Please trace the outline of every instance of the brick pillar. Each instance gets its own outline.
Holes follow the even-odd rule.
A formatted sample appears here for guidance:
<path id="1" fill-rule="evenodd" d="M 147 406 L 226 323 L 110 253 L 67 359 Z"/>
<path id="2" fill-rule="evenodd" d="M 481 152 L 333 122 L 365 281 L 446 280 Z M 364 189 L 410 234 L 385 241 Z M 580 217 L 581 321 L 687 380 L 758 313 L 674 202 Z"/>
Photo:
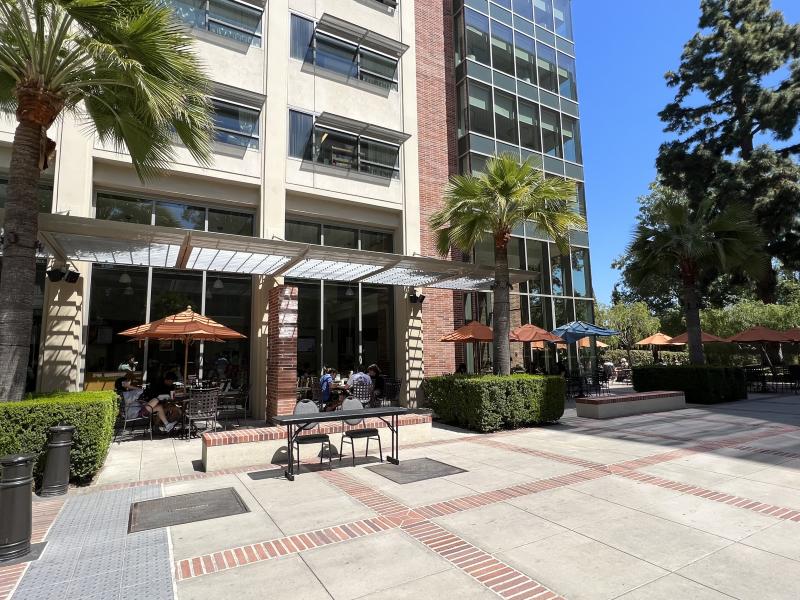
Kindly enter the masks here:
<path id="1" fill-rule="evenodd" d="M 267 341 L 268 345 L 267 368 L 267 418 L 292 413 L 296 402 L 297 364 L 297 329 L 298 307 L 298 289 L 293 286 L 280 285 L 270 289 L 268 293 L 269 304 Z"/>
<path id="2" fill-rule="evenodd" d="M 429 217 L 442 206 L 442 194 L 450 175 L 458 171 L 457 153 L 455 69 L 454 64 L 452 0 L 415 0 L 417 91 L 420 199 L 421 254 L 436 257 L 435 236 L 429 225 Z M 435 375 L 454 371 L 458 364 L 464 360 L 464 344 L 441 343 L 437 340 L 463 324 L 463 293 L 431 288 L 425 288 L 426 299 L 422 308 L 424 365 L 425 375 Z"/>

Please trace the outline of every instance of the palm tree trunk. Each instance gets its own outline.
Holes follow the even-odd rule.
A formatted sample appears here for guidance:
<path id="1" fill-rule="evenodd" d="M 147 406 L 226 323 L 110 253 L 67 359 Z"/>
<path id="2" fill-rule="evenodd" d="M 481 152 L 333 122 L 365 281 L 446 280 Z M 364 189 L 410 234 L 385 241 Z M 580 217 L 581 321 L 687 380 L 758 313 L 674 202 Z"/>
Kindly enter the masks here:
<path id="1" fill-rule="evenodd" d="M 16 128 L 12 150 L 7 201 L 5 207 L 2 266 L 0 277 L 0 401 L 23 399 L 25 392 L 33 318 L 32 305 L 35 280 L 35 266 L 38 229 L 38 189 L 42 135 L 42 126 L 28 121 L 21 121 Z"/>
<path id="2" fill-rule="evenodd" d="M 510 375 L 510 291 L 507 243 L 502 245 L 495 244 L 495 281 L 493 293 L 493 366 L 495 374 L 504 375 Z"/>
<path id="3" fill-rule="evenodd" d="M 689 284 L 684 287 L 683 293 L 685 318 L 686 319 L 688 340 L 688 347 L 690 363 L 694 365 L 703 365 L 705 361 L 702 343 L 702 334 L 700 320 L 698 293 L 694 285 Z"/>

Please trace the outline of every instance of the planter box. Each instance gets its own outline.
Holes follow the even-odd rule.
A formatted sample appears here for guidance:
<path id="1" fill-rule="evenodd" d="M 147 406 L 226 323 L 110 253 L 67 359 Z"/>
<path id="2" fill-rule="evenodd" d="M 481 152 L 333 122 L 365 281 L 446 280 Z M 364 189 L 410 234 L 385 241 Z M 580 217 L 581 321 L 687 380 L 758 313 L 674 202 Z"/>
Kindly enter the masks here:
<path id="1" fill-rule="evenodd" d="M 576 399 L 577 416 L 596 419 L 604 419 L 627 416 L 637 414 L 660 412 L 684 409 L 686 405 L 684 392 L 664 391 L 656 391 L 592 398 L 580 398 Z"/>

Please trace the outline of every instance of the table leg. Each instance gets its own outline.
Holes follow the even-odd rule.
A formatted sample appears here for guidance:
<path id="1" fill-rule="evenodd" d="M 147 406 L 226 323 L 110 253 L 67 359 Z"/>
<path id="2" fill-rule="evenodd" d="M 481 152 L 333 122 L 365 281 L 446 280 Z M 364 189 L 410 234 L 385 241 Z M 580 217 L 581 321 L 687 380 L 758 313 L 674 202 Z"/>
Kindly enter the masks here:
<path id="1" fill-rule="evenodd" d="M 397 416 L 392 414 L 390 428 L 392 436 L 392 455 L 387 457 L 387 461 L 398 466 L 399 462 L 398 454 L 399 456 L 399 442 L 398 437 Z"/>
<path id="2" fill-rule="evenodd" d="M 288 461 L 287 470 L 285 471 L 285 475 L 286 479 L 290 481 L 294 481 L 294 467 L 293 444 L 293 434 L 292 430 L 293 428 L 291 424 L 287 424 L 287 450 Z"/>

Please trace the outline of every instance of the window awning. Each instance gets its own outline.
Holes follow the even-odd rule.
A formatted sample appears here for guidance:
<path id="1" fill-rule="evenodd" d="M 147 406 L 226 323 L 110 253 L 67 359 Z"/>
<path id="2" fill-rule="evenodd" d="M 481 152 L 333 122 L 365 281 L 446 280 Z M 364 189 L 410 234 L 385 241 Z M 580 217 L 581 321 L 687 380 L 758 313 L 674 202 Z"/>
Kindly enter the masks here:
<path id="1" fill-rule="evenodd" d="M 410 134 L 386 128 L 345 117 L 328 112 L 322 112 L 315 120 L 315 125 L 345 131 L 353 134 L 372 138 L 394 144 L 401 145 L 411 137 Z"/>
<path id="2" fill-rule="evenodd" d="M 227 234 L 143 225 L 53 214 L 41 214 L 39 218 L 40 238 L 58 262 L 79 261 L 105 264 L 208 271 L 254 275 L 286 276 L 290 278 L 415 287 L 428 287 L 458 290 L 489 290 L 494 279 L 493 270 L 483 266 L 434 258 L 393 254 Z M 530 279 L 533 273 L 511 269 L 510 273 L 512 284 Z"/>
<path id="3" fill-rule="evenodd" d="M 363 46 L 368 48 L 399 59 L 405 53 L 409 46 L 358 25 L 333 16 L 325 12 L 317 23 L 316 30 L 325 33 L 347 40 L 359 46 Z"/>

